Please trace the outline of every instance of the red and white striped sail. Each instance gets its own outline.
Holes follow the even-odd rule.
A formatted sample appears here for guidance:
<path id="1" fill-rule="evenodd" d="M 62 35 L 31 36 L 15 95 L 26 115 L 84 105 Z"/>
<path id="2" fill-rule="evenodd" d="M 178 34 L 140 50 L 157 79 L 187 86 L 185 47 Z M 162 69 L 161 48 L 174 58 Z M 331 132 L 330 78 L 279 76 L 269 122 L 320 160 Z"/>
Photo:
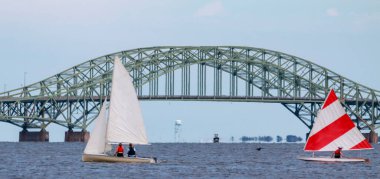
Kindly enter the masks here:
<path id="1" fill-rule="evenodd" d="M 328 95 L 321 109 L 318 113 L 314 124 L 304 148 L 305 151 L 335 151 L 339 147 L 343 147 L 343 150 L 360 150 L 373 149 L 372 147 L 355 125 L 345 111 L 335 93 L 334 90 L 331 90 Z"/>

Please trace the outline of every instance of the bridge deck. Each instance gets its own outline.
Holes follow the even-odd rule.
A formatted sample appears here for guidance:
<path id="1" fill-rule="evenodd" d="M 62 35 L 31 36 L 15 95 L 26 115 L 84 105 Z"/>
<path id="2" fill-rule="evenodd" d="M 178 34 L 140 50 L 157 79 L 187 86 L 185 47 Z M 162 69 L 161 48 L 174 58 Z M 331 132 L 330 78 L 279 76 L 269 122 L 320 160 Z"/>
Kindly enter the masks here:
<path id="1" fill-rule="evenodd" d="M 160 96 L 154 96 L 145 95 L 137 97 L 141 100 L 163 100 L 186 101 L 194 101 L 192 100 L 201 101 L 224 101 L 247 102 L 255 102 L 278 103 L 321 103 L 325 100 L 322 98 L 304 98 L 282 97 L 272 97 L 250 96 L 188 96 L 178 95 L 168 96 L 164 95 Z M 107 96 L 101 96 L 79 97 L 73 97 L 62 96 L 58 97 L 49 97 L 27 98 L 1 97 L 0 102 L 7 103 L 21 102 L 21 103 L 44 102 L 51 100 L 58 102 L 73 102 L 90 100 L 97 101 L 101 99 L 105 99 Z M 369 104 L 373 102 L 372 100 L 363 100 L 355 101 L 357 100 L 351 99 L 345 99 L 345 103 L 350 104 L 356 104 L 356 101 L 360 104 L 364 103 Z M 107 97 L 109 100 L 110 98 L 108 95 Z"/>

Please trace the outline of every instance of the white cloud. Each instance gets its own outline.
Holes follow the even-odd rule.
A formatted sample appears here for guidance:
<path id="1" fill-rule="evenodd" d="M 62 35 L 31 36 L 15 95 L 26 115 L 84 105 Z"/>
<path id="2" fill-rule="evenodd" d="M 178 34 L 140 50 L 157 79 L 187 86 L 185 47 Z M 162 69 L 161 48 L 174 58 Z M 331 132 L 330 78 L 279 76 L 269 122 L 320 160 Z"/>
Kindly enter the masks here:
<path id="1" fill-rule="evenodd" d="M 215 16 L 221 14 L 223 11 L 224 10 L 223 5 L 220 1 L 213 1 L 213 2 L 206 4 L 200 8 L 199 8 L 195 14 L 195 16 L 200 17 L 206 17 Z"/>
<path id="2" fill-rule="evenodd" d="M 328 9 L 326 10 L 326 14 L 331 17 L 334 17 L 339 16 L 339 11 L 338 13 L 337 9 L 333 8 Z"/>

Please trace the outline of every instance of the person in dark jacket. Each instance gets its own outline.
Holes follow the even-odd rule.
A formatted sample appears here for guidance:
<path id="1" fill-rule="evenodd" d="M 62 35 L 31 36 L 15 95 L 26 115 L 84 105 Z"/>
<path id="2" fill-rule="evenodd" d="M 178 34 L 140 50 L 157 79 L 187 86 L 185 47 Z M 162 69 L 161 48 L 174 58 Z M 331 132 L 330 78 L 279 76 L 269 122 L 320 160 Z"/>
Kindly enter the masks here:
<path id="1" fill-rule="evenodd" d="M 129 144 L 128 157 L 136 157 L 136 151 L 132 143 Z"/>

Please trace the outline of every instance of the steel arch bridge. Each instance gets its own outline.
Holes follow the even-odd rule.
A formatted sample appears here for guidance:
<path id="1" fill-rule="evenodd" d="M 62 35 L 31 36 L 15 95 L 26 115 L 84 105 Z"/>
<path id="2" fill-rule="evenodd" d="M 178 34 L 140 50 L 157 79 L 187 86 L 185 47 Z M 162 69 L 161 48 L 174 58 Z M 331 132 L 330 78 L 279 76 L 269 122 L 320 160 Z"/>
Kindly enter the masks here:
<path id="1" fill-rule="evenodd" d="M 235 46 L 163 46 L 134 49 L 118 52 L 87 61 L 39 82 L 0 94 L 0 121 L 19 126 L 25 130 L 36 128 L 44 130 L 49 124 L 57 124 L 72 129 L 82 129 L 84 132 L 97 115 L 103 100 L 109 96 L 114 57 L 119 56 L 132 77 L 140 100 L 170 100 L 193 101 L 225 101 L 279 103 L 291 112 L 304 124 L 311 130 L 316 114 L 330 89 L 334 89 L 351 117 L 360 129 L 374 130 L 380 128 L 380 107 L 379 102 L 380 92 L 350 80 L 328 69 L 298 57 L 275 51 L 259 48 Z"/>

